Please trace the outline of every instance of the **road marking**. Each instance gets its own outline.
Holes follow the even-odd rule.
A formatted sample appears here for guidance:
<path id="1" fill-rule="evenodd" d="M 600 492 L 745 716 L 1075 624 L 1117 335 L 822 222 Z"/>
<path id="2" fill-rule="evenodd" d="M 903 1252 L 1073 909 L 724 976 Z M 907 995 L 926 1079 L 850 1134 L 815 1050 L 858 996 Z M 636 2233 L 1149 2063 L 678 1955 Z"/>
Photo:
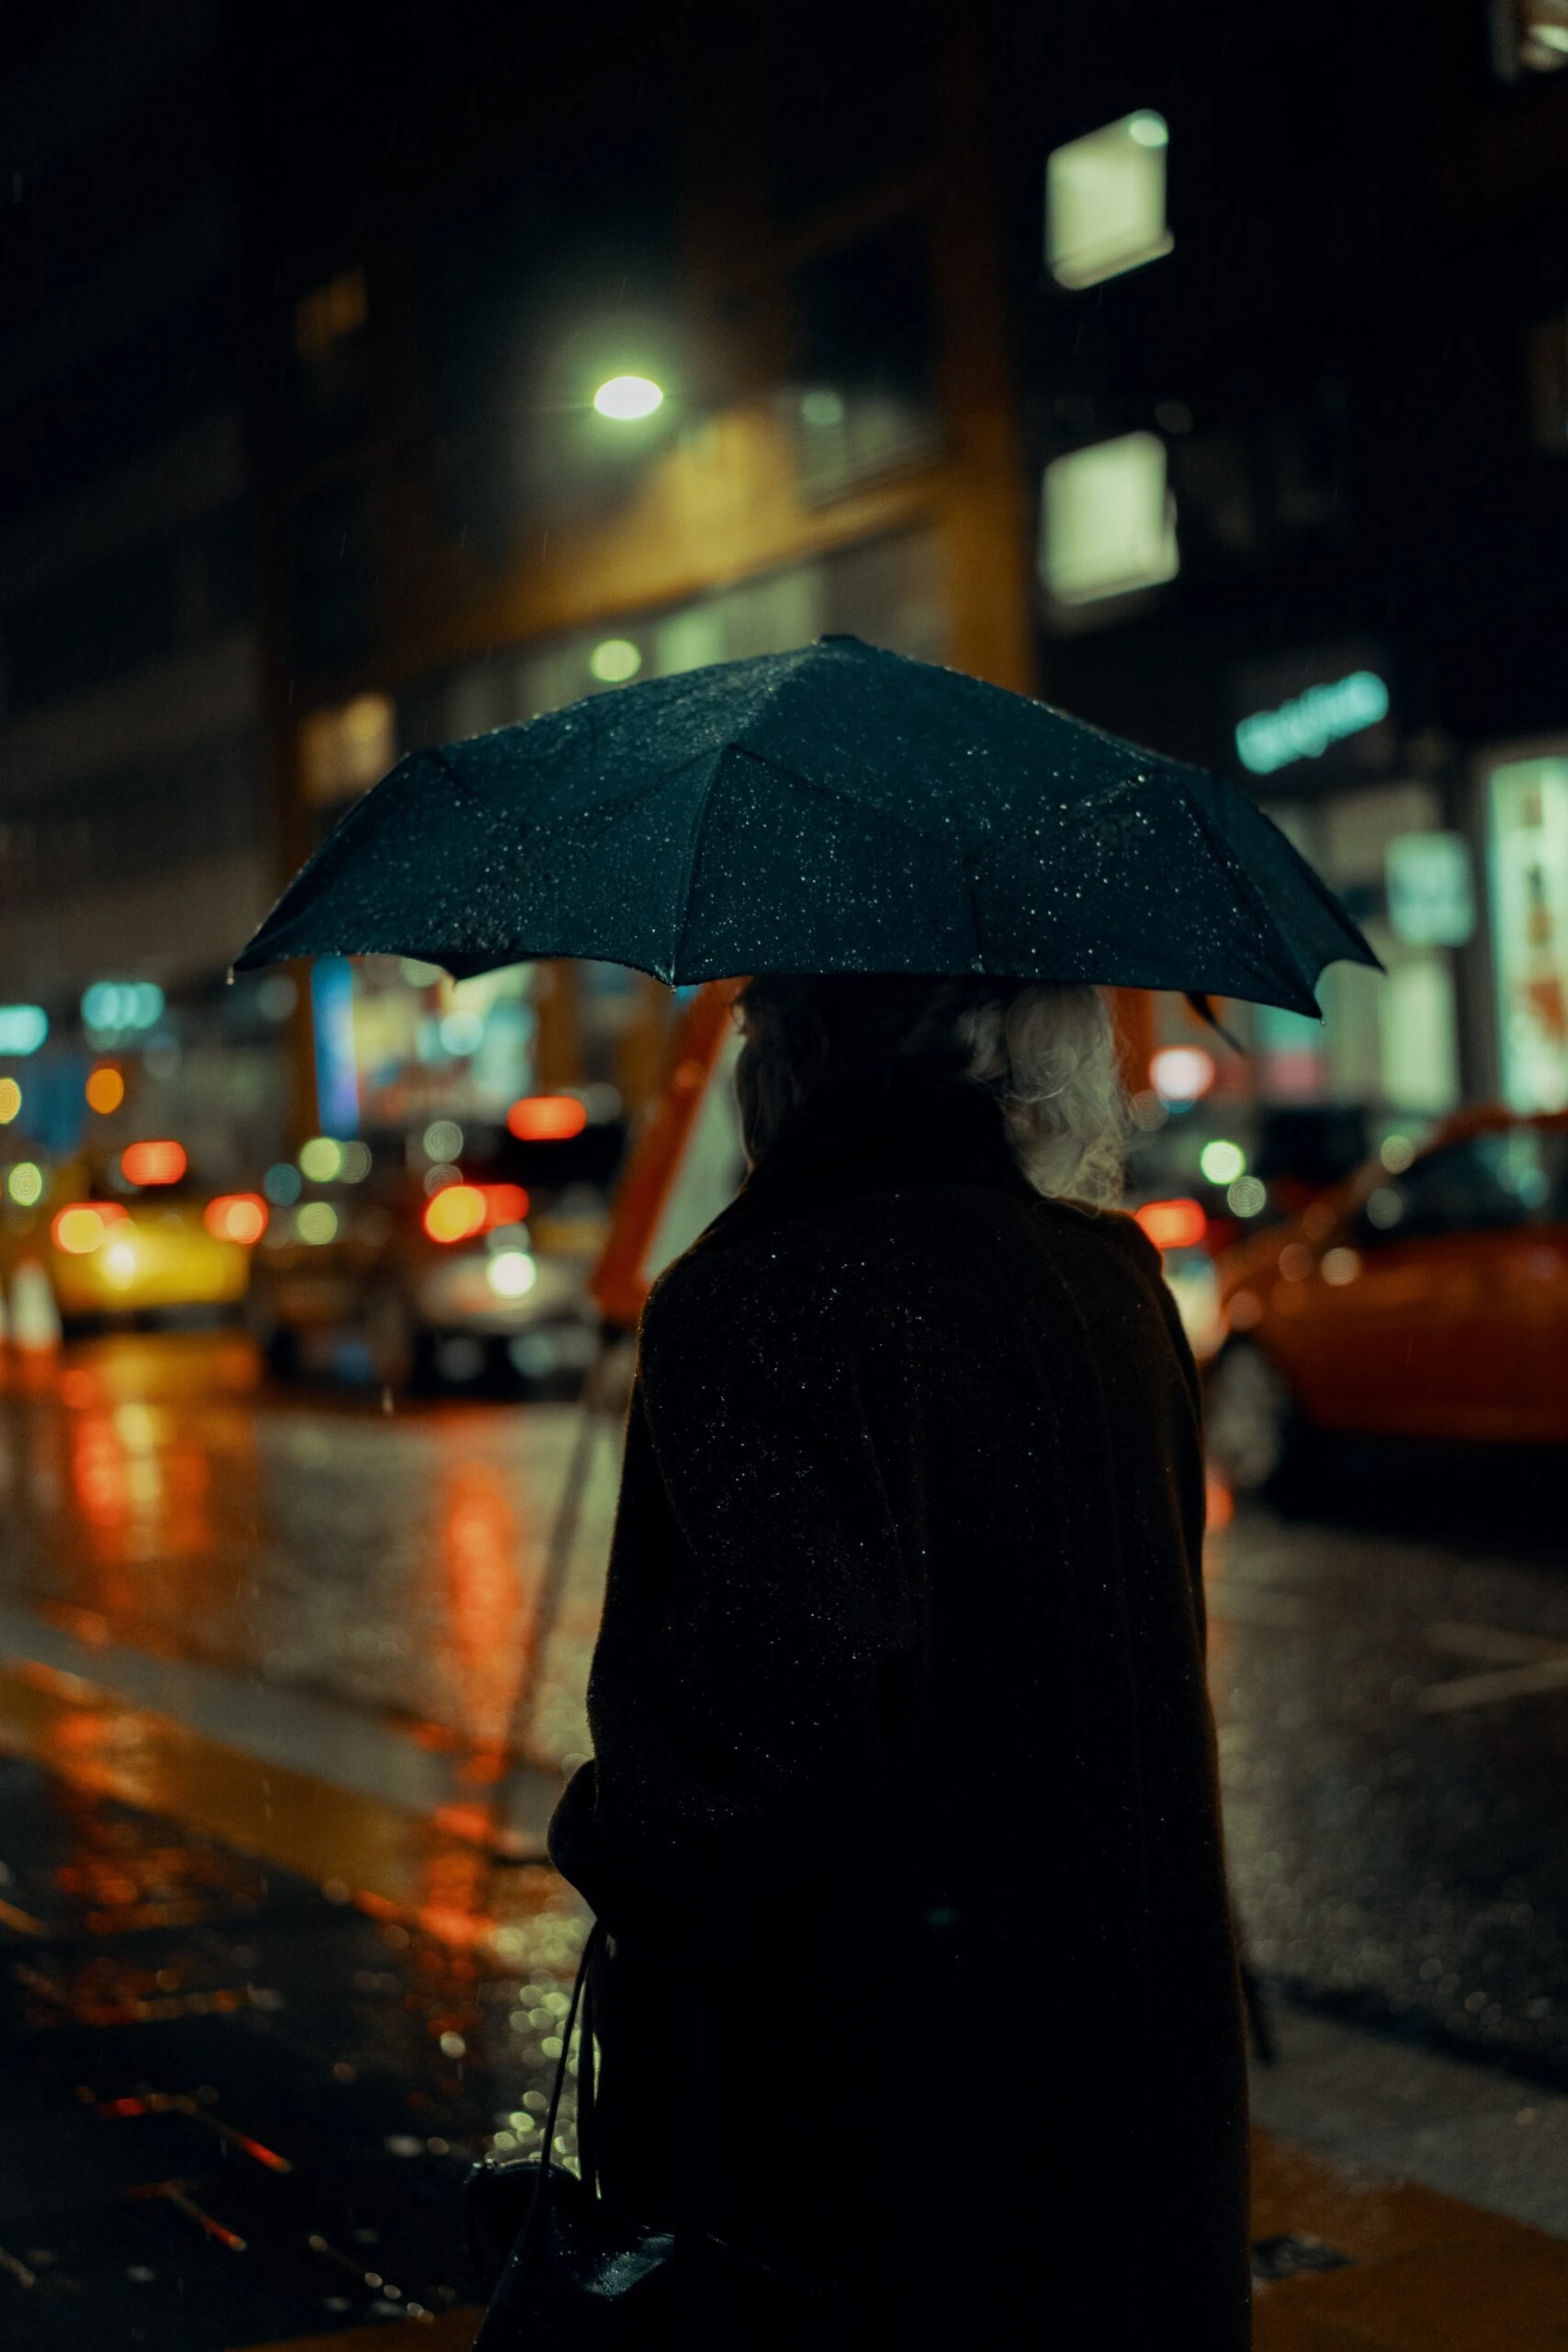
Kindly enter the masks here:
<path id="1" fill-rule="evenodd" d="M 1450 1712 L 1568 1689 L 1568 1658 L 1543 1659 L 1534 1664 L 1460 1678 L 1427 1687 L 1418 1693 L 1416 1704 L 1424 1713 Z"/>
<path id="2" fill-rule="evenodd" d="M 1429 1646 L 1453 1656 L 1485 1662 L 1495 1670 L 1456 1678 L 1423 1688 L 1416 1700 L 1419 1710 L 1430 1713 L 1452 1712 L 1568 1688 L 1568 1643 L 1547 1637 L 1455 1621 L 1435 1621 L 1425 1629 Z"/>

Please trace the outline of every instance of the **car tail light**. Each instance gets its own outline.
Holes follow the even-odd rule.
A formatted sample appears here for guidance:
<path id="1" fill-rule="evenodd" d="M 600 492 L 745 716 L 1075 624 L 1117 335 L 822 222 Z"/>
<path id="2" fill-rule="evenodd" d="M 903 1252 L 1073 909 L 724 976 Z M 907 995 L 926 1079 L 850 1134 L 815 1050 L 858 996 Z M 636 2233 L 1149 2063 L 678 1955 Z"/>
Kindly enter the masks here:
<path id="1" fill-rule="evenodd" d="M 265 1199 L 255 1193 L 216 1196 L 206 1207 L 202 1219 L 208 1230 L 217 1238 L 249 1246 L 260 1240 L 267 1227 L 269 1211 Z"/>
<path id="2" fill-rule="evenodd" d="M 481 1193 L 485 1202 L 484 1229 L 519 1224 L 527 1217 L 531 1198 L 524 1187 L 509 1182 L 479 1185 L 473 1188 Z"/>
<path id="3" fill-rule="evenodd" d="M 1203 1241 L 1209 1221 L 1199 1201 L 1186 1197 L 1145 1203 L 1135 1211 L 1135 1220 L 1150 1241 L 1162 1250 L 1195 1247 Z"/>
<path id="4" fill-rule="evenodd" d="M 506 1125 L 513 1136 L 524 1141 L 568 1140 L 581 1134 L 588 1124 L 585 1105 L 575 1097 L 568 1095 L 539 1095 L 524 1098 L 513 1103 L 507 1114 Z"/>
<path id="5" fill-rule="evenodd" d="M 174 1139 L 140 1141 L 127 1146 L 120 1155 L 121 1171 L 128 1182 L 141 1187 L 178 1183 L 186 1171 L 187 1156 L 183 1146 Z"/>

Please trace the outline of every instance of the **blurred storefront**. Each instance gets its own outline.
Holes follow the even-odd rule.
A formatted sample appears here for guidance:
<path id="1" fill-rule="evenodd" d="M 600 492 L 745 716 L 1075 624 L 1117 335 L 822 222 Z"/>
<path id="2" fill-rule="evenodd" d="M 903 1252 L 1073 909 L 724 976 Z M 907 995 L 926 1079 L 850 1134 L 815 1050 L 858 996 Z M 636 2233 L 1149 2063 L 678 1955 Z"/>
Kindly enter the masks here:
<path id="1" fill-rule="evenodd" d="M 1494 754 L 1481 763 L 1488 844 L 1491 929 L 1495 961 L 1501 1085 L 1506 1101 L 1521 1112 L 1557 1111 L 1568 1106 L 1568 741 Z"/>

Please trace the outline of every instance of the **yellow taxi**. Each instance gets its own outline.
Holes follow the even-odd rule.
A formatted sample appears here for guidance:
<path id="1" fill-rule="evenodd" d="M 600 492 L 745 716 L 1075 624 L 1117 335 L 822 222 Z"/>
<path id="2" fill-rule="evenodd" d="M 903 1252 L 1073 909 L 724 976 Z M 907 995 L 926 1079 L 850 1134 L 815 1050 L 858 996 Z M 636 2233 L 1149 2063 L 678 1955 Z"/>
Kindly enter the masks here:
<path id="1" fill-rule="evenodd" d="M 35 1344 L 47 1338 L 51 1315 L 63 1325 L 239 1307 L 249 1287 L 252 1248 L 266 1229 L 268 1208 L 258 1193 L 208 1195 L 188 1190 L 186 1155 L 177 1141 L 151 1140 L 126 1146 L 118 1164 L 118 1189 L 113 1193 L 84 1181 L 81 1168 L 59 1170 L 52 1181 L 41 1178 L 31 1200 L 28 1186 L 12 1187 L 0 1236 L 0 1266 L 11 1301 L 13 1325 L 28 1325 Z"/>

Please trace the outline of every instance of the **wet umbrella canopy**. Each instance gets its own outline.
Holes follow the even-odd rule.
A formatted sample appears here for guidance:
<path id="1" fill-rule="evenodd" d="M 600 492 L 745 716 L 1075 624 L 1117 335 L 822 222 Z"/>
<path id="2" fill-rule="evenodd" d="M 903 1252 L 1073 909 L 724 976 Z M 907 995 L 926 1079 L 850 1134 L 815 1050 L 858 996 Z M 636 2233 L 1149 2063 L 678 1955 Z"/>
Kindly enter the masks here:
<path id="1" fill-rule="evenodd" d="M 1043 706 L 962 674 L 839 639 L 639 684 L 489 735 L 407 757 L 349 813 L 289 888 L 239 959 L 239 969 L 319 953 L 406 955 L 462 976 L 516 961 L 567 956 L 623 963 L 678 985 L 761 971 L 976 974 L 1179 989 L 1315 1012 L 1314 981 L 1331 960 L 1378 961 L 1327 888 L 1239 786 L 1145 752 Z"/>

